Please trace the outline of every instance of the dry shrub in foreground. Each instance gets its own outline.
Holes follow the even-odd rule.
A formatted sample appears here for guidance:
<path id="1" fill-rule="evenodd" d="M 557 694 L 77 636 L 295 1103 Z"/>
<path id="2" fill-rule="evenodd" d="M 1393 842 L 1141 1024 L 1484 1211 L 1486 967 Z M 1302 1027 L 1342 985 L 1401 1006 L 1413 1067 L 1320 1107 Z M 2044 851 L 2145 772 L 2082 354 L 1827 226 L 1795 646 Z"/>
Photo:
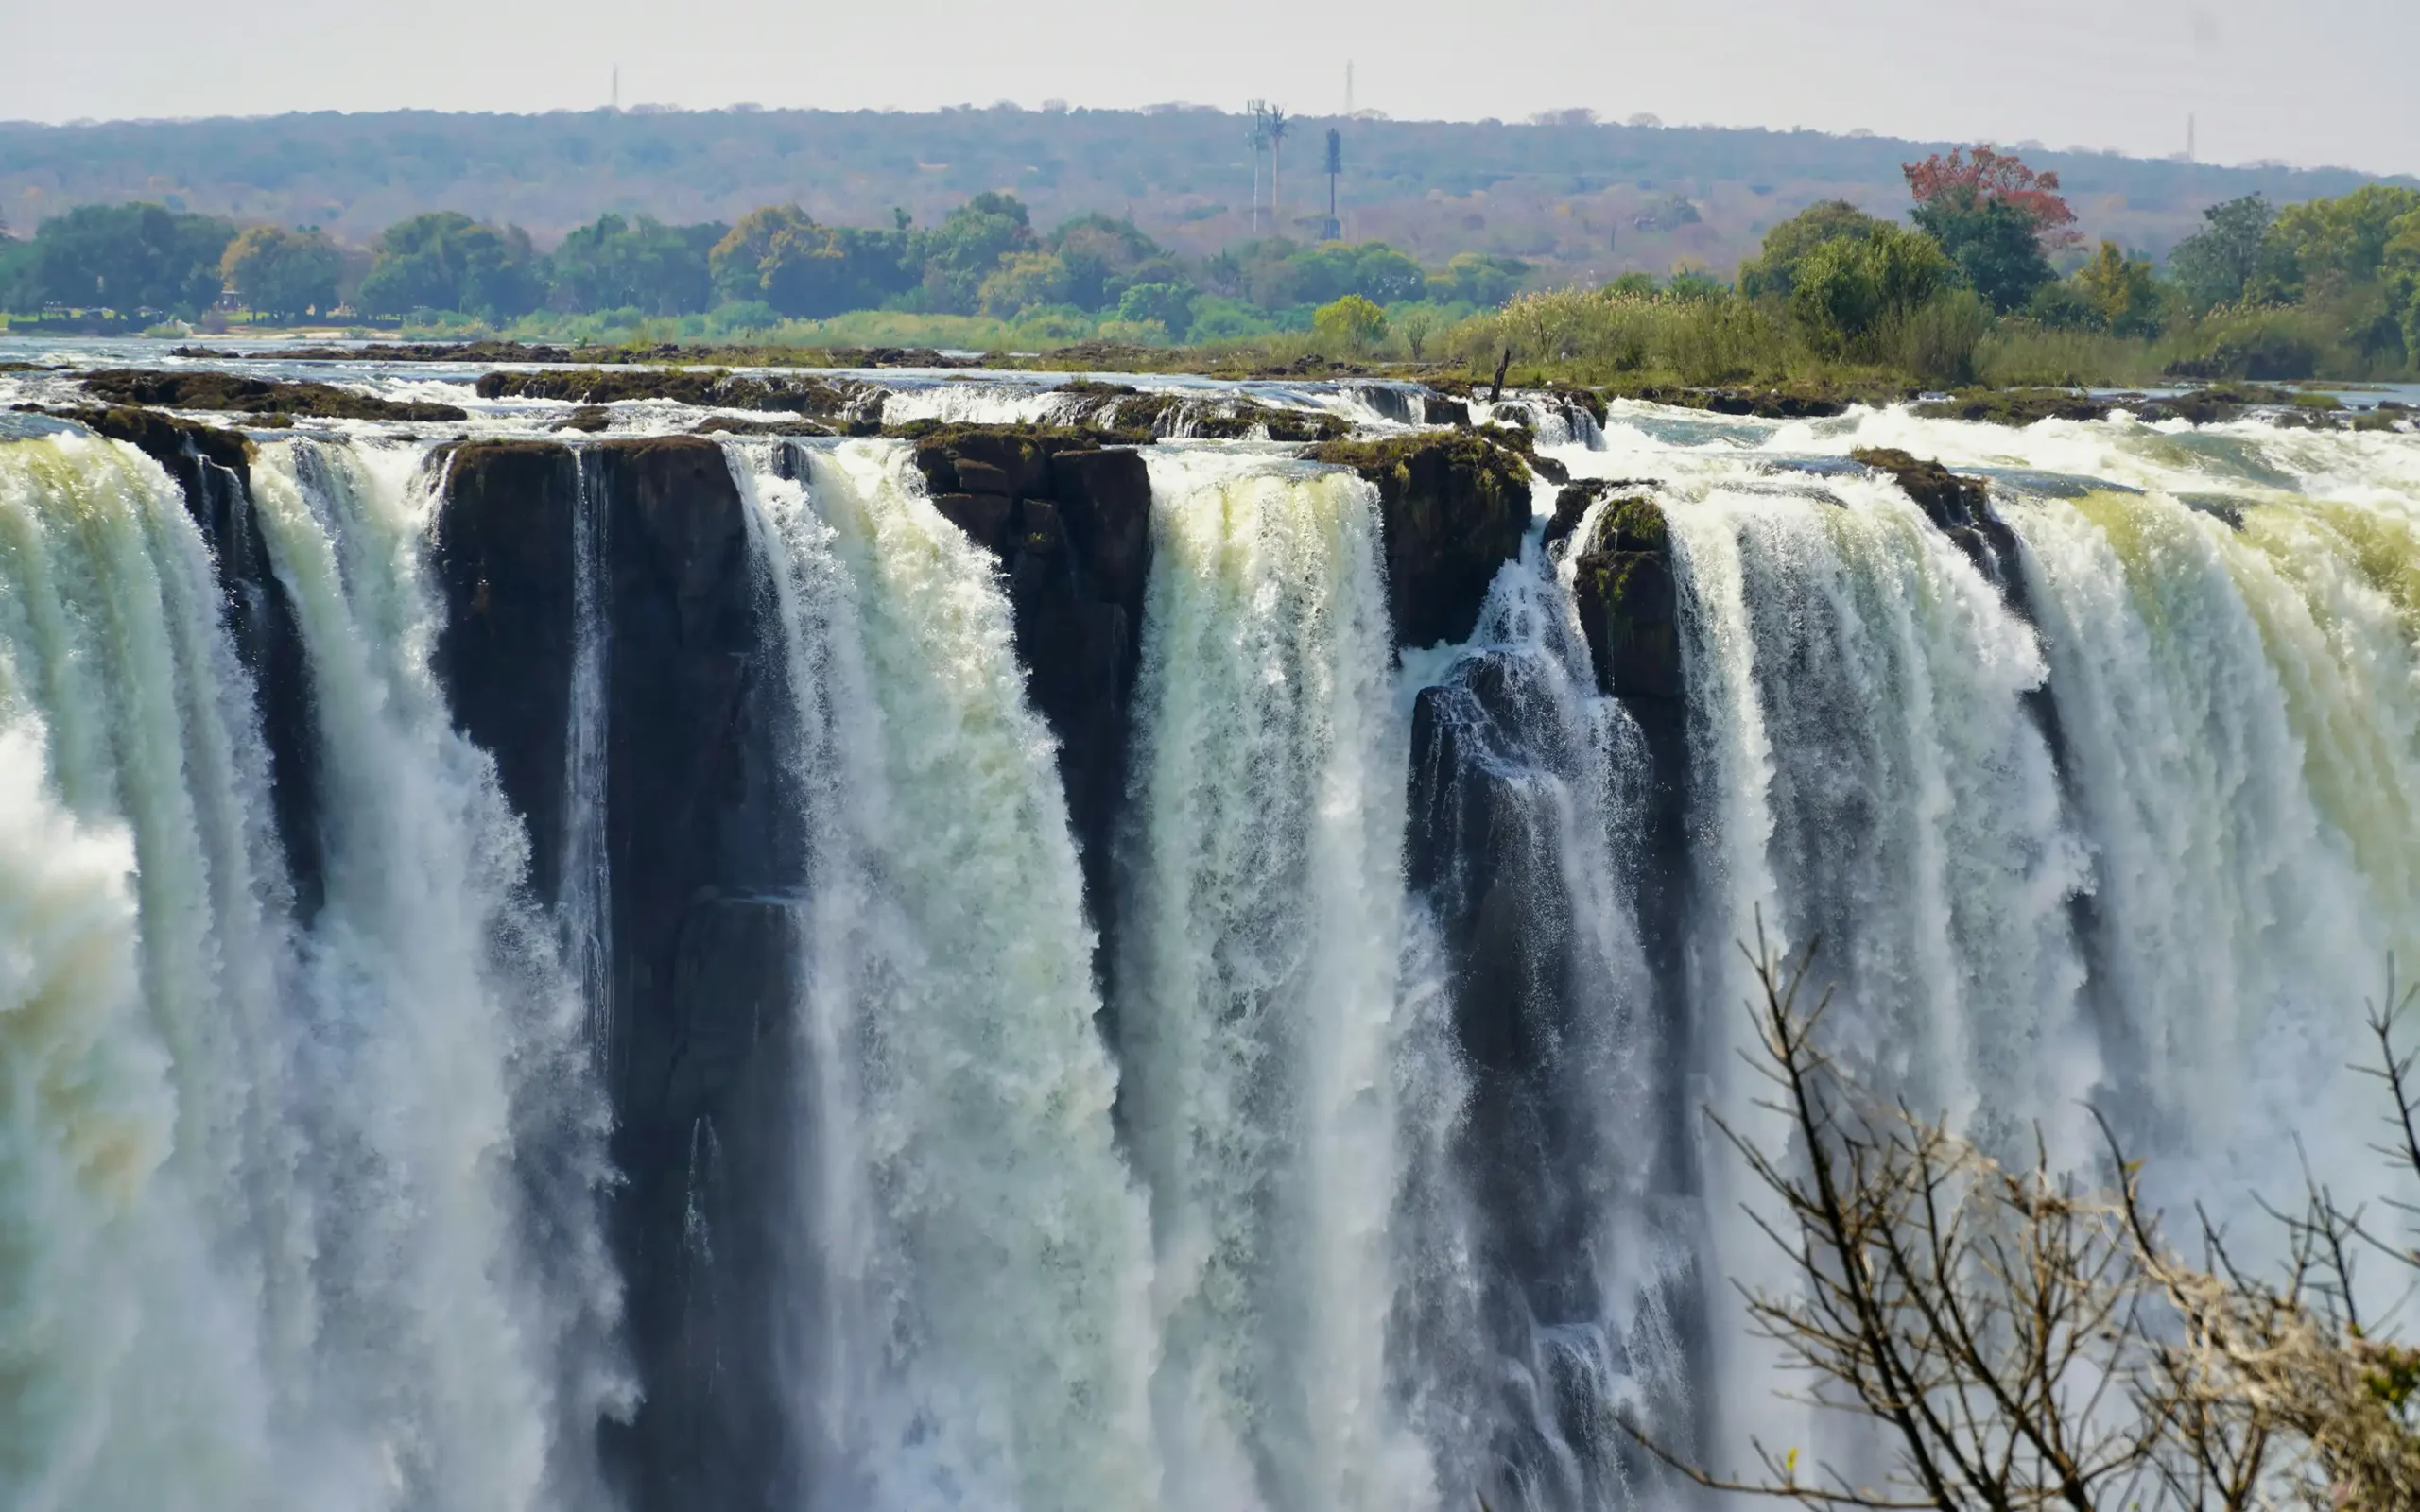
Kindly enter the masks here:
<path id="1" fill-rule="evenodd" d="M 1719 1117 L 1715 1122 L 1770 1200 L 1751 1214 L 1789 1260 L 1796 1284 L 1781 1292 L 1743 1290 L 1754 1332 L 1773 1344 L 1801 1383 L 1790 1398 L 1879 1426 L 1890 1461 L 1873 1483 L 1757 1442 L 1755 1474 L 1721 1475 L 1651 1440 L 1634 1420 L 1620 1425 L 1654 1457 L 1708 1489 L 1793 1500 L 1810 1507 L 2098 1512 L 2320 1507 L 2358 1512 L 2420 1509 L 2420 1351 L 2393 1343 L 2360 1312 L 2356 1274 L 2366 1260 L 2420 1276 L 2420 1256 L 2311 1177 L 2300 1211 L 2277 1213 L 2288 1261 L 2271 1277 L 2237 1264 L 2220 1229 L 2201 1214 L 2198 1262 L 2174 1250 L 2140 1194 L 2139 1171 L 2102 1122 L 2114 1184 L 2095 1187 L 2053 1167 L 2039 1142 L 2022 1167 L 1994 1159 L 1941 1121 L 1870 1096 L 1821 1046 L 1831 994 L 1802 1007 L 1814 948 L 1785 963 L 1760 933 L 1754 951 L 1756 1047 L 1749 1058 L 1771 1086 L 1761 1105 L 1789 1124 L 1788 1148 L 1768 1148 Z M 2413 999 L 2389 996 L 2370 1014 L 2394 1138 L 2379 1150 L 2401 1173 L 2420 1179 L 2420 1098 L 2411 1055 L 2396 1052 L 2396 1022 Z"/>

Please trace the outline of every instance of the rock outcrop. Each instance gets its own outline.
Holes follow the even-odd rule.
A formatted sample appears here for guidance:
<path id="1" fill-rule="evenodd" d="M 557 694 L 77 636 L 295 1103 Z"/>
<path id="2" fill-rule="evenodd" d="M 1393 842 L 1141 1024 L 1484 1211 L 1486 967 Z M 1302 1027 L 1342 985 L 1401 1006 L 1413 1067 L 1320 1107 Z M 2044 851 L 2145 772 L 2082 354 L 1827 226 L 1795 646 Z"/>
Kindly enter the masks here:
<path id="1" fill-rule="evenodd" d="M 646 400 L 668 401 L 698 406 L 853 419 L 871 422 L 878 419 L 881 392 L 863 384 L 796 374 L 752 375 L 713 369 L 617 367 L 608 368 L 495 370 L 481 376 L 475 387 L 479 397 L 490 401 L 512 398 L 557 400 L 590 406 Z"/>
<path id="2" fill-rule="evenodd" d="M 1991 507 L 1986 481 L 1952 473 L 1938 461 L 1920 459 L 1899 449 L 1860 449 L 1852 453 L 1852 460 L 1893 479 L 1922 511 L 2024 612 L 2023 587 L 2017 569 L 2017 539 Z"/>
<path id="3" fill-rule="evenodd" d="M 1096 919 L 1107 931 L 1111 834 L 1124 789 L 1130 706 L 1140 658 L 1143 606 L 1150 561 L 1150 482 L 1143 459 L 1132 450 L 1104 448 L 1096 434 L 1051 427 L 930 426 L 920 431 L 913 455 L 937 508 L 1000 560 L 1012 608 L 1019 656 L 1028 672 L 1029 696 L 1059 740 L 1059 765 Z"/>
<path id="4" fill-rule="evenodd" d="M 783 1471 L 772 1347 L 764 1308 L 783 1262 L 771 1224 L 788 1171 L 786 1027 L 803 851 L 770 745 L 779 712 L 742 507 L 719 445 L 685 437 L 565 446 L 548 442 L 473 442 L 455 448 L 437 531 L 437 565 L 451 610 L 437 660 L 459 724 L 495 760 L 506 795 L 529 824 L 535 885 L 549 902 L 557 896 L 564 838 L 565 742 L 575 641 L 574 510 L 585 507 L 603 536 L 607 850 L 612 873 L 610 1018 L 603 1068 L 615 1112 L 613 1155 L 621 1177 L 608 1226 L 626 1289 L 629 1341 L 647 1397 L 634 1422 L 609 1431 L 608 1450 L 636 1505 L 765 1505 Z"/>
<path id="5" fill-rule="evenodd" d="M 1531 516 L 1530 466 L 1521 454 L 1481 430 L 1419 434 L 1373 441 L 1338 441 L 1316 448 L 1308 455 L 1316 461 L 1350 468 L 1374 483 L 1379 491 L 1391 620 L 1398 647 L 1466 641 L 1496 573 L 1517 555 Z"/>
<path id="6" fill-rule="evenodd" d="M 200 370 L 102 369 L 81 375 L 84 390 L 107 405 L 156 405 L 173 409 L 241 412 L 268 417 L 307 417 L 417 422 L 461 421 L 468 412 L 450 404 L 394 402 L 316 382 L 285 382 Z"/>

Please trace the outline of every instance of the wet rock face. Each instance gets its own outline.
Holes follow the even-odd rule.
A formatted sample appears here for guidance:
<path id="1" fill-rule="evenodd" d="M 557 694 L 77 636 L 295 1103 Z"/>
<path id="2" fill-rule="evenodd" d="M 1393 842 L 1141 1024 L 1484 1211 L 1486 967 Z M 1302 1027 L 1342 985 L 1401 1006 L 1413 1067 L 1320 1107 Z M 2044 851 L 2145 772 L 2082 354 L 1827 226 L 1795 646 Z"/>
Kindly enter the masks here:
<path id="1" fill-rule="evenodd" d="M 1464 642 L 1472 633 L 1490 585 L 1504 563 L 1516 558 L 1530 519 L 1530 466 L 1520 454 L 1479 432 L 1457 432 L 1322 445 L 1310 454 L 1313 460 L 1351 468 L 1376 485 L 1380 499 L 1390 613 L 1398 647 Z"/>
<path id="2" fill-rule="evenodd" d="M 437 662 L 460 727 L 494 758 L 505 793 L 529 825 L 533 883 L 544 900 L 557 897 L 564 837 L 567 728 L 576 642 L 575 510 L 585 507 L 602 538 L 601 615 L 606 640 L 606 845 L 612 874 L 611 1018 L 603 1067 L 614 1111 L 613 1156 L 624 1181 L 613 1195 L 609 1228 L 626 1288 L 627 1331 L 646 1399 L 634 1422 L 608 1432 L 609 1450 L 636 1506 L 769 1504 L 782 1472 L 768 1306 L 779 1254 L 760 1214 L 781 1210 L 789 1136 L 781 1120 L 794 936 L 788 924 L 804 867 L 792 809 L 778 791 L 766 632 L 741 503 L 718 445 L 699 438 L 667 438 L 568 447 L 549 442 L 469 443 L 454 450 L 437 529 L 437 564 L 450 610 Z"/>
<path id="3" fill-rule="evenodd" d="M 1915 504 L 2024 613 L 2021 578 L 2015 571 L 2017 543 L 2014 534 L 1990 507 L 1988 486 L 1983 480 L 1953 474 L 1938 461 L 1919 459 L 1898 449 L 1860 449 L 1852 453 L 1852 460 L 1894 479 Z"/>
<path id="4" fill-rule="evenodd" d="M 1573 541 L 1575 600 L 1600 689 L 1611 696 L 1677 701 L 1685 697 L 1678 618 L 1678 596 L 1669 558 L 1668 538 L 1661 507 L 1650 493 L 1616 493 L 1619 485 L 1590 483 L 1570 486 L 1559 497 L 1554 524 L 1571 518 L 1568 533 L 1576 532 L 1589 507 L 1608 497 L 1588 540 Z"/>
<path id="5" fill-rule="evenodd" d="M 1028 677 L 1029 696 L 1059 740 L 1059 765 L 1097 922 L 1107 925 L 1110 839 L 1124 784 L 1131 698 L 1139 663 L 1144 593 L 1150 570 L 1150 484 L 1143 458 L 1133 451 L 1103 449 L 1092 433 L 1052 427 L 928 427 L 915 441 L 914 460 L 939 510 L 1001 560 L 1013 612 L 1018 652 Z"/>

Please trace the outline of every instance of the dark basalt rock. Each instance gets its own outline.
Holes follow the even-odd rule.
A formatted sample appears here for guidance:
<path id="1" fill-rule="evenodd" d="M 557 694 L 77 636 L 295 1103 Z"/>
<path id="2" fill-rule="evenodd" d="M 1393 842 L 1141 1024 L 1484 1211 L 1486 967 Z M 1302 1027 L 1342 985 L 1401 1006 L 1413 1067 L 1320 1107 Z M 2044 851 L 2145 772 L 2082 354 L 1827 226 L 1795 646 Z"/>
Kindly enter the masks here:
<path id="1" fill-rule="evenodd" d="M 1110 837 L 1124 787 L 1131 698 L 1139 663 L 1143 605 L 1150 566 L 1150 482 L 1145 463 L 1134 451 L 1104 449 L 1098 434 L 1068 428 L 927 425 L 916 433 L 914 459 L 937 508 L 1000 560 L 1012 608 L 1019 656 L 1028 672 L 1029 696 L 1059 739 L 1058 761 L 1096 920 L 1108 932 Z"/>
<path id="2" fill-rule="evenodd" d="M 783 679 L 767 668 L 768 627 L 739 498 L 718 444 L 687 437 L 588 443 L 471 442 L 452 448 L 434 555 L 450 610 L 436 660 L 459 725 L 494 758 L 506 795 L 529 826 L 533 886 L 549 902 L 559 894 L 564 833 L 565 738 L 575 643 L 574 511 L 585 507 L 602 536 L 601 614 L 606 625 L 607 848 L 612 875 L 611 1010 L 603 1069 L 614 1113 L 612 1155 L 623 1179 L 612 1197 L 608 1228 L 625 1285 L 628 1337 L 646 1399 L 632 1423 L 608 1426 L 608 1453 L 634 1505 L 770 1506 L 786 1472 L 768 1312 L 781 1253 L 762 1215 L 780 1211 L 790 1134 L 780 1121 L 794 943 L 786 920 L 804 869 L 794 802 L 783 797 L 775 750 Z"/>
<path id="3" fill-rule="evenodd" d="M 1656 384 L 1621 385 L 1605 391 L 1612 396 L 1734 417 L 1774 419 L 1827 418 L 1843 414 L 1855 403 L 1878 404 L 1914 397 L 1913 390 L 1900 388 L 1839 390 L 1824 387 L 1796 386 L 1779 387 L 1748 386 L 1703 387 Z"/>
<path id="4" fill-rule="evenodd" d="M 510 362 L 560 364 L 579 360 L 580 354 L 567 348 L 504 341 L 480 341 L 461 343 L 372 343 L 355 347 L 308 347 L 280 348 L 275 353 L 280 361 L 387 362 Z M 208 361 L 255 360 L 259 354 L 196 345 L 172 348 L 171 356 Z"/>
<path id="5" fill-rule="evenodd" d="M 592 434 L 603 432 L 611 427 L 612 420 L 610 407 L 602 405 L 582 405 L 549 428 L 555 431 L 576 431 Z"/>
<path id="6" fill-rule="evenodd" d="M 275 573 L 255 518 L 250 487 L 253 444 L 239 434 L 138 406 L 48 410 L 104 437 L 134 445 L 160 464 L 178 485 L 190 514 L 213 550 L 228 626 L 239 657 L 252 679 L 271 768 L 270 799 L 300 918 L 315 918 L 323 899 L 323 864 L 320 834 L 318 741 L 309 670 L 292 599 Z"/>
<path id="7" fill-rule="evenodd" d="M 1617 494 L 1639 492 L 1652 493 L 1662 486 L 1658 481 L 1636 479 L 1624 480 L 1585 479 L 1567 483 L 1558 490 L 1555 508 L 1542 535 L 1542 543 L 1550 548 L 1574 534 L 1582 523 L 1589 508 L 1599 499 Z"/>
<path id="8" fill-rule="evenodd" d="M 1852 452 L 1852 460 L 1894 478 L 1913 502 L 2013 600 L 2022 594 L 2021 580 L 2015 571 L 2017 544 L 2014 534 L 1990 507 L 1988 486 L 1983 480 L 1955 475 L 1936 461 L 1921 460 L 1898 449 L 1861 449 Z"/>
<path id="9" fill-rule="evenodd" d="M 1576 543 L 1575 600 L 1600 689 L 1609 695 L 1679 701 L 1685 697 L 1678 620 L 1679 600 L 1670 561 L 1668 529 L 1661 507 L 1650 494 L 1638 493 L 1614 499 L 1601 512 L 1590 540 Z"/>
<path id="10" fill-rule="evenodd" d="M 1376 441 L 1329 443 L 1308 454 L 1316 461 L 1352 469 L 1376 485 L 1380 497 L 1390 613 L 1398 647 L 1461 642 L 1471 635 L 1489 587 L 1502 564 L 1516 558 L 1530 518 L 1530 463 L 1490 431 L 1420 434 Z"/>
<path id="11" fill-rule="evenodd" d="M 175 409 L 246 412 L 261 415 L 424 422 L 458 421 L 467 418 L 466 412 L 455 405 L 386 401 L 330 385 L 309 382 L 285 382 L 206 371 L 163 371 L 141 369 L 102 369 L 84 374 L 80 381 L 86 391 L 110 405 L 143 404 Z"/>
<path id="12" fill-rule="evenodd" d="M 799 418 L 777 420 L 754 420 L 717 415 L 707 419 L 692 428 L 690 434 L 698 436 L 728 435 L 736 436 L 811 437 L 838 434 L 860 435 L 877 433 L 880 427 L 869 421 L 845 421 L 838 427 Z"/>
<path id="13" fill-rule="evenodd" d="M 846 415 L 879 396 L 863 386 L 814 377 L 741 375 L 713 369 L 588 368 L 493 371 L 480 377 L 475 388 L 482 399 L 527 398 L 568 401 L 585 406 L 643 400 L 662 400 L 700 406 L 824 416 Z"/>

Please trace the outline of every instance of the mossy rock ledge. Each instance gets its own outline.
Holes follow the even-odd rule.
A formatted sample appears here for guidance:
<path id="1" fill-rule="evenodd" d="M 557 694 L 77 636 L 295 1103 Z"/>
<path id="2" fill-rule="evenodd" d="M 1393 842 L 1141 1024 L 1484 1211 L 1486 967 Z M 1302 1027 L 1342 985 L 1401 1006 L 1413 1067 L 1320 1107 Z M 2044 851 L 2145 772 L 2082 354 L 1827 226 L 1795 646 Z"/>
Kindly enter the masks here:
<path id="1" fill-rule="evenodd" d="M 1573 535 L 1592 506 L 1604 503 L 1585 539 L 1573 540 L 1575 603 L 1600 690 L 1611 696 L 1666 701 L 1677 707 L 1685 697 L 1678 619 L 1679 600 L 1671 564 L 1668 522 L 1649 485 L 1591 481 L 1567 486 L 1557 498 L 1556 522 L 1570 520 L 1564 533 Z"/>
<path id="2" fill-rule="evenodd" d="M 1531 516 L 1530 463 L 1518 450 L 1480 431 L 1455 431 L 1359 441 L 1336 441 L 1310 450 L 1311 460 L 1351 469 L 1375 485 L 1379 494 L 1389 609 L 1398 647 L 1461 643 L 1471 635 L 1492 581 L 1504 563 L 1516 558 Z"/>

